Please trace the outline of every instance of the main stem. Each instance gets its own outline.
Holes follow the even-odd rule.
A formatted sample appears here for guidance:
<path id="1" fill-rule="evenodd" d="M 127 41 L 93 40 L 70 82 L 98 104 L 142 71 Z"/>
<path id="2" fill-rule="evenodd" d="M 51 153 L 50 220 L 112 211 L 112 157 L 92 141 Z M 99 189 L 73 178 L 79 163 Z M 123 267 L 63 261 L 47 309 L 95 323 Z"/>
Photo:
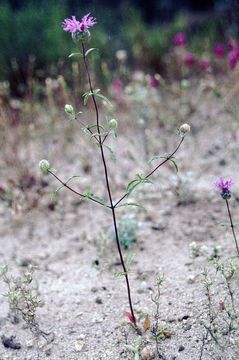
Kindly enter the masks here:
<path id="1" fill-rule="evenodd" d="M 137 327 L 131 297 L 131 293 L 129 280 L 128 275 L 123 256 L 120 244 L 117 223 L 115 208 L 112 197 L 111 190 L 109 182 L 109 176 L 104 153 L 102 137 L 100 134 L 100 128 L 99 113 L 97 103 L 94 95 L 93 90 L 91 79 L 85 54 L 85 47 L 83 42 L 82 44 L 83 58 L 86 71 L 89 85 L 92 96 L 93 101 L 96 115 L 96 122 L 98 134 L 99 144 L 101 156 L 103 164 L 105 179 L 108 194 L 110 203 L 110 209 L 111 209 L 114 228 L 116 241 L 121 264 L 124 274 L 126 282 L 128 298 L 129 305 L 131 313 L 134 326 Z"/>
<path id="2" fill-rule="evenodd" d="M 238 256 L 239 258 L 239 248 L 235 232 L 234 227 L 234 226 L 231 213 L 229 205 L 228 199 L 224 200 L 226 201 L 227 208 L 230 221 L 231 228 L 232 232 L 236 247 Z"/>

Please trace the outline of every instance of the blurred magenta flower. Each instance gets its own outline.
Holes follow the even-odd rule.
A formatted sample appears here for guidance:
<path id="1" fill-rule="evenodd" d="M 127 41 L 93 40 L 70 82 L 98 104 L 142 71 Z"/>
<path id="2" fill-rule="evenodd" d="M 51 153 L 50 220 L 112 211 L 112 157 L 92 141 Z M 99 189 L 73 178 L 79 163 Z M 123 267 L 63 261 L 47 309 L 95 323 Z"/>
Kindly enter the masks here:
<path id="1" fill-rule="evenodd" d="M 159 81 L 154 77 L 156 76 L 150 76 L 149 79 L 149 83 L 150 87 L 155 88 L 157 88 L 159 84 Z"/>
<path id="2" fill-rule="evenodd" d="M 225 53 L 225 48 L 223 44 L 217 44 L 214 49 L 214 53 L 217 58 L 221 58 L 224 57 Z"/>
<path id="3" fill-rule="evenodd" d="M 96 19 L 93 19 L 95 18 L 88 16 L 91 14 L 87 14 L 80 20 L 82 21 L 78 21 L 75 16 L 72 16 L 72 20 L 68 18 L 64 20 L 62 24 L 63 28 L 64 31 L 73 33 L 78 32 L 82 32 L 89 28 L 94 26 L 96 23 Z"/>
<path id="4" fill-rule="evenodd" d="M 123 84 L 121 80 L 120 79 L 116 79 L 112 81 L 112 91 L 114 96 L 119 96 L 122 92 L 123 88 Z"/>
<path id="5" fill-rule="evenodd" d="M 239 60 L 239 48 L 235 48 L 229 52 L 228 57 L 228 62 L 231 69 L 234 69 L 236 66 Z"/>
<path id="6" fill-rule="evenodd" d="M 234 182 L 231 178 L 227 179 L 224 180 L 221 176 L 214 184 L 216 187 L 223 191 L 230 191 L 230 190 L 232 186 L 233 184 L 234 186 Z"/>
<path id="7" fill-rule="evenodd" d="M 0 185 L 0 194 L 2 194 L 6 192 L 3 186 Z"/>
<path id="8" fill-rule="evenodd" d="M 196 59 L 194 54 L 193 53 L 189 53 L 185 56 L 184 60 L 185 64 L 189 66 L 193 66 L 191 65 L 195 64 Z"/>
<path id="9" fill-rule="evenodd" d="M 173 44 L 177 46 L 185 46 L 186 44 L 186 35 L 182 32 L 178 32 L 174 35 L 173 40 Z"/>
<path id="10" fill-rule="evenodd" d="M 201 70 L 203 71 L 207 71 L 210 65 L 210 63 L 209 59 L 205 57 L 201 57 L 201 59 L 199 61 L 199 65 Z"/>

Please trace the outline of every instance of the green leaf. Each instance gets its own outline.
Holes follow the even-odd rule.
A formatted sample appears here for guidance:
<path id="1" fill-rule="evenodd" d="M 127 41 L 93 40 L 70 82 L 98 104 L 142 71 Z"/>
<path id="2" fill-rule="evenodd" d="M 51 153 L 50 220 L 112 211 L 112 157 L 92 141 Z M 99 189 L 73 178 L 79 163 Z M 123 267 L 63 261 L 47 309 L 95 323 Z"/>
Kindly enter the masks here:
<path id="1" fill-rule="evenodd" d="M 83 54 L 80 52 L 76 52 L 78 53 L 71 53 L 68 57 L 70 58 L 75 56 L 79 56 L 83 57 Z"/>
<path id="2" fill-rule="evenodd" d="M 110 153 L 111 157 L 113 161 L 116 161 L 116 157 L 115 154 L 110 146 L 103 144 L 104 147 L 107 148 Z"/>
<path id="3" fill-rule="evenodd" d="M 138 185 L 144 183 L 142 184 L 147 183 L 152 183 L 152 181 L 146 178 L 141 175 L 137 174 L 135 179 L 130 182 L 129 183 L 127 186 L 127 191 L 126 189 L 127 195 L 128 197 L 132 192 Z"/>
<path id="4" fill-rule="evenodd" d="M 79 178 L 81 176 L 75 176 L 77 175 L 73 176 L 72 176 L 66 180 L 66 182 L 60 186 L 54 191 L 53 196 L 54 197 L 56 196 L 58 192 L 68 184 L 71 180 L 75 178 Z"/>
<path id="5" fill-rule="evenodd" d="M 87 192 L 86 192 L 83 194 L 86 198 L 93 199 L 99 202 L 100 204 L 105 205 L 105 200 L 100 197 L 93 195 L 95 194 L 90 191 L 89 191 Z"/>
<path id="6" fill-rule="evenodd" d="M 174 157 L 170 158 L 170 160 L 175 167 L 177 173 L 178 171 L 178 167 L 176 161 Z"/>
<path id="7" fill-rule="evenodd" d="M 101 94 L 97 93 L 94 93 L 95 96 L 103 100 L 108 104 L 112 106 L 112 104 L 110 100 L 105 96 Z"/>
<path id="8" fill-rule="evenodd" d="M 86 57 L 92 52 L 95 50 L 98 50 L 95 48 L 91 48 L 87 50 L 85 54 Z"/>
<path id="9" fill-rule="evenodd" d="M 170 160 L 175 167 L 177 173 L 178 171 L 178 167 L 176 162 L 176 158 L 174 156 L 170 156 L 170 154 L 167 154 L 163 155 L 157 155 L 152 157 L 148 162 L 150 164 L 152 161 L 162 159 L 168 159 L 169 162 Z"/>
<path id="10" fill-rule="evenodd" d="M 124 203 L 120 205 L 116 206 L 116 207 L 131 206 L 139 207 L 140 208 L 144 209 L 146 208 L 142 205 L 138 203 L 134 202 L 127 202 L 125 203 Z"/>
<path id="11" fill-rule="evenodd" d="M 119 278 L 126 275 L 128 273 L 126 272 L 117 272 L 115 275 L 116 278 Z"/>
<path id="12" fill-rule="evenodd" d="M 96 133 L 91 134 L 91 137 L 99 136 L 103 136 L 108 135 L 108 132 L 104 132 L 100 133 L 96 132 Z"/>

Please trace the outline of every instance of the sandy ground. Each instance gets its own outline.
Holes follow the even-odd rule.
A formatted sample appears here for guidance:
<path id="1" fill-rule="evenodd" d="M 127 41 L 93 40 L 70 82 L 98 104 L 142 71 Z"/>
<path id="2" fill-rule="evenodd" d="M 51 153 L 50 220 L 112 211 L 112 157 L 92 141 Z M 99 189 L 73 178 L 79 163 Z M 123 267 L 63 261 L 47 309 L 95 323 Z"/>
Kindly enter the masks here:
<path id="1" fill-rule="evenodd" d="M 37 266 L 34 276 L 41 297 L 45 305 L 37 311 L 37 318 L 42 330 L 54 333 L 54 340 L 48 344 L 41 338 L 39 354 L 32 334 L 23 321 L 16 324 L 11 323 L 7 298 L 0 296 L 0 335 L 15 336 L 22 348 L 17 350 L 6 348 L 0 343 L 0 360 L 29 359 L 106 360 L 134 359 L 134 355 L 125 349 L 125 343 L 133 345 L 138 337 L 128 324 L 123 312 L 128 309 L 124 278 L 116 278 L 115 274 L 121 270 L 115 244 L 110 235 L 112 230 L 110 211 L 89 201 L 81 202 L 65 189 L 58 194 L 58 204 L 53 212 L 48 206 L 51 201 L 51 193 L 58 185 L 52 177 L 44 179 L 50 184 L 44 190 L 37 208 L 14 215 L 4 202 L 0 202 L 0 254 L 1 264 L 8 264 L 10 273 L 20 273 L 25 270 L 24 265 L 29 262 Z M 175 196 L 175 170 L 167 165 L 153 176 L 154 184 L 142 187 L 132 195 L 145 204 L 145 210 L 120 208 L 117 212 L 118 218 L 130 211 L 134 216 L 138 224 L 136 244 L 123 254 L 134 254 L 130 275 L 135 314 L 144 313 L 153 316 L 156 309 L 150 298 L 155 289 L 153 280 L 158 272 L 165 275 L 160 301 L 160 323 L 170 329 L 171 337 L 160 341 L 160 351 L 166 360 L 195 360 L 199 358 L 204 329 L 200 322 L 207 314 L 207 302 L 201 274 L 204 268 L 210 266 L 207 259 L 215 246 L 221 246 L 220 254 L 225 258 L 235 255 L 234 243 L 229 229 L 218 225 L 221 221 L 227 221 L 225 204 L 212 184 L 218 176 L 232 176 L 237 182 L 238 172 L 238 131 L 231 119 L 224 114 L 208 116 L 208 109 L 204 108 L 189 118 L 192 128 L 191 134 L 187 137 L 177 155 L 180 176 L 187 178 L 188 183 L 181 196 Z M 96 148 L 90 146 L 83 155 L 86 141 L 78 142 L 78 137 L 83 135 L 77 134 L 64 148 L 61 143 L 36 150 L 35 159 L 43 158 L 50 154 L 50 160 L 58 153 L 54 166 L 58 170 L 57 174 L 64 178 L 74 174 L 81 175 L 80 184 L 86 190 L 94 188 L 97 194 L 104 194 L 103 182 L 98 179 L 103 174 Z M 116 200 L 123 192 L 127 183 L 143 166 L 143 170 L 148 169 L 143 161 L 142 138 L 139 129 L 133 135 L 132 128 L 125 118 L 119 128 L 119 137 L 116 141 L 117 162 L 111 168 L 111 179 Z M 150 144 L 151 153 L 166 153 L 176 146 L 178 138 L 173 129 L 160 129 L 154 122 Z M 234 347 L 230 344 L 218 355 L 217 347 L 212 340 L 207 344 L 203 359 L 239 360 Z M 208 246 L 208 255 L 201 255 L 194 259 L 189 245 L 194 241 L 200 246 Z M 229 201 L 236 219 L 239 187 L 235 184 L 233 198 Z M 225 295 L 220 282 L 215 285 L 215 303 L 220 302 Z M 155 344 L 149 332 L 142 337 L 142 348 L 149 345 L 154 350 Z M 6 293 L 6 285 L 0 282 L 0 294 Z M 238 276 L 235 285 L 236 300 L 238 305 Z M 84 174 L 83 167 L 91 164 L 90 170 Z M 156 355 L 145 359 L 159 359 Z M 219 105 L 212 103 L 211 109 Z M 79 186 L 76 179 L 74 185 Z"/>

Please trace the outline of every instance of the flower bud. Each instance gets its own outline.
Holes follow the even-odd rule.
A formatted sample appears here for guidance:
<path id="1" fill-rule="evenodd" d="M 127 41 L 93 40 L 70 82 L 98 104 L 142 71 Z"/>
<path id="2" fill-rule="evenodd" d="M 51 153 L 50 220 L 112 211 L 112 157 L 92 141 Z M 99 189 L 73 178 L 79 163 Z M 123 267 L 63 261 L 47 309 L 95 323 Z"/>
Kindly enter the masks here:
<path id="1" fill-rule="evenodd" d="M 91 38 L 91 34 L 89 30 L 85 29 L 85 30 L 81 32 L 75 31 L 77 32 L 72 32 L 72 38 L 75 43 L 82 42 L 89 42 Z"/>
<path id="2" fill-rule="evenodd" d="M 48 172 L 49 169 L 50 171 L 50 164 L 46 159 L 45 161 L 44 159 L 39 162 L 39 167 L 42 172 L 42 173 L 47 174 Z"/>
<path id="3" fill-rule="evenodd" d="M 68 104 L 66 104 L 64 109 L 67 114 L 73 115 L 74 113 L 74 109 L 72 105 Z"/>
<path id="4" fill-rule="evenodd" d="M 231 191 L 227 189 L 225 191 L 224 189 L 221 193 L 222 198 L 225 200 L 227 200 L 231 198 Z"/>
<path id="5" fill-rule="evenodd" d="M 185 124 L 181 125 L 179 129 L 180 134 L 183 136 L 188 132 L 190 131 L 190 124 L 189 126 L 186 122 Z"/>
<path id="6" fill-rule="evenodd" d="M 118 123 L 116 119 L 111 119 L 109 122 L 109 127 L 112 129 L 116 129 L 118 125 Z"/>

